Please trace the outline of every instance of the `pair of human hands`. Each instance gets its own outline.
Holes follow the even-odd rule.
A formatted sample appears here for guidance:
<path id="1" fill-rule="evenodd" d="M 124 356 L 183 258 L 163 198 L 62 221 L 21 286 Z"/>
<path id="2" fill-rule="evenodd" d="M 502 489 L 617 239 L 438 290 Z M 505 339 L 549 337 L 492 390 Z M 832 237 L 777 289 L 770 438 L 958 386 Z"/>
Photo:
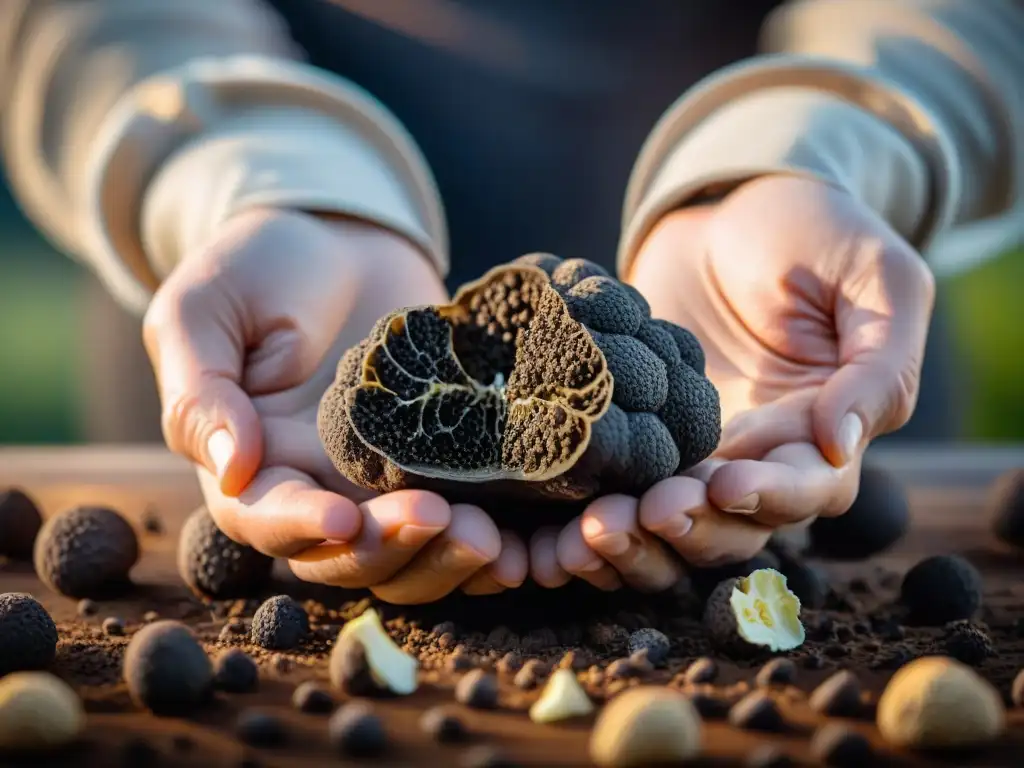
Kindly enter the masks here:
<path id="1" fill-rule="evenodd" d="M 602 589 L 660 590 L 676 582 L 685 564 L 703 566 L 748 558 L 762 548 L 775 527 L 846 512 L 857 493 L 861 456 L 871 438 L 902 426 L 913 411 L 934 291 L 932 276 L 916 253 L 880 218 L 842 190 L 797 177 L 769 176 L 746 183 L 718 203 L 679 210 L 666 216 L 644 241 L 628 279 L 648 298 L 654 314 L 692 330 L 705 348 L 708 374 L 720 392 L 724 427 L 716 454 L 684 475 L 661 481 L 638 499 L 619 495 L 598 498 L 564 528 L 541 528 L 528 542 L 497 528 L 485 510 L 414 490 L 375 496 L 344 481 L 326 456 L 316 429 L 317 407 L 343 352 L 363 338 L 377 318 L 398 307 L 446 301 L 444 285 L 424 256 L 402 237 L 363 222 L 284 211 L 251 211 L 232 218 L 209 247 L 184 259 L 157 292 L 147 314 L 144 335 L 162 396 L 164 434 L 170 448 L 196 462 L 206 503 L 220 528 L 232 539 L 288 561 L 299 578 L 341 587 L 366 588 L 394 603 L 428 603 L 458 589 L 471 594 L 491 594 L 521 585 L 528 577 L 551 589 L 578 577 Z"/>

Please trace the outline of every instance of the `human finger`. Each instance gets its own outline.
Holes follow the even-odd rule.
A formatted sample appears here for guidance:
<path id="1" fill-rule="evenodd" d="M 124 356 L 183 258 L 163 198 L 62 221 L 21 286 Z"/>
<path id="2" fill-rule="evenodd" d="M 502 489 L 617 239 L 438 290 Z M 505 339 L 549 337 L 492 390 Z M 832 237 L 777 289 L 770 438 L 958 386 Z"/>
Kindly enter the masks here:
<path id="1" fill-rule="evenodd" d="M 461 585 L 462 592 L 472 595 L 481 595 L 496 594 L 505 590 L 521 586 L 527 577 L 529 565 L 527 549 L 519 535 L 509 531 L 501 531 L 501 552 L 494 562 L 480 570 Z"/>
<path id="2" fill-rule="evenodd" d="M 587 582 L 593 586 L 604 591 L 613 591 L 622 587 L 623 583 L 615 569 L 585 541 L 581 527 L 582 517 L 576 517 L 565 526 L 559 534 L 556 546 L 557 561 L 562 569 L 570 574 Z"/>
<path id="3" fill-rule="evenodd" d="M 552 526 L 545 526 L 534 532 L 529 543 L 529 557 L 530 573 L 534 581 L 539 585 L 546 588 L 555 588 L 563 586 L 571 580 L 571 576 L 559 563 L 557 552 L 558 539 L 560 532 L 559 528 Z"/>

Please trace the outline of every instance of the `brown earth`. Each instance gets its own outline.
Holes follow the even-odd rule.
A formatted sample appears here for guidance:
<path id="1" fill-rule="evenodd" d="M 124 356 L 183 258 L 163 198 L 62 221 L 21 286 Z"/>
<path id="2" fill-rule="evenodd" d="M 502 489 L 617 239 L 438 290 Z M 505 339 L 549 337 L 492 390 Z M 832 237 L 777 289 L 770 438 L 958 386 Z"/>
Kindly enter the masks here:
<path id="1" fill-rule="evenodd" d="M 0 454 L 0 486 L 17 483 L 34 495 L 48 514 L 82 502 L 111 504 L 136 525 L 145 554 L 133 573 L 134 590 L 121 599 L 98 602 L 98 613 L 84 620 L 77 615 L 75 601 L 51 593 L 39 583 L 29 566 L 13 562 L 0 566 L 0 592 L 29 591 L 44 603 L 58 624 L 61 639 L 54 671 L 77 687 L 90 717 L 85 739 L 71 751 L 47 761 L 34 758 L 25 765 L 102 766 L 130 765 L 295 766 L 346 764 L 327 745 L 326 717 L 296 713 L 289 704 L 294 685 L 306 679 L 326 679 L 326 655 L 341 624 L 369 605 L 363 596 L 299 584 L 282 568 L 271 593 L 289 593 L 305 601 L 314 621 L 314 635 L 300 652 L 275 654 L 252 647 L 246 634 L 232 634 L 227 624 L 242 621 L 243 630 L 259 601 L 204 603 L 190 595 L 175 572 L 173 556 L 180 524 L 199 500 L 194 483 L 182 465 L 156 454 L 104 456 L 95 452 L 66 459 L 36 453 L 17 467 Z M 471 745 L 441 746 L 421 734 L 417 720 L 430 704 L 449 703 L 473 731 L 471 744 L 494 744 L 518 764 L 586 767 L 590 720 L 555 726 L 535 726 L 524 714 L 539 689 L 523 690 L 512 681 L 518 664 L 537 658 L 541 677 L 556 664 L 573 664 L 590 693 L 599 700 L 629 685 L 656 683 L 681 686 L 680 674 L 697 655 L 714 655 L 692 613 L 692 601 L 675 594 L 653 599 L 634 594 L 598 595 L 583 590 L 523 591 L 511 596 L 448 601 L 416 610 L 380 606 L 396 639 L 422 659 L 424 686 L 410 698 L 373 702 L 386 719 L 391 745 L 388 756 L 370 761 L 384 766 L 460 765 Z M 911 535 L 891 552 L 868 563 L 826 564 L 836 592 L 827 610 L 803 612 L 810 639 L 791 656 L 799 667 L 795 685 L 773 693 L 791 726 L 790 733 L 769 736 L 736 730 L 717 720 L 706 720 L 705 765 L 740 765 L 753 748 L 770 738 L 793 756 L 809 761 L 808 736 L 822 720 L 807 707 L 806 693 L 839 668 L 855 671 L 866 689 L 864 717 L 848 722 L 871 738 L 881 751 L 875 764 L 1017 766 L 1024 751 L 1024 712 L 1010 712 L 1011 728 L 999 743 L 971 755 L 915 757 L 886 749 L 871 723 L 872 704 L 891 672 L 903 662 L 938 650 L 936 629 L 904 627 L 902 640 L 892 633 L 893 600 L 902 573 L 923 556 L 949 551 L 966 555 L 986 576 L 986 602 L 981 617 L 999 654 L 978 667 L 1005 694 L 1024 657 L 1024 559 L 993 544 L 987 530 L 982 486 L 926 487 L 910 488 L 914 522 Z M 186 719 L 158 719 L 133 707 L 121 678 L 121 658 L 128 642 L 149 611 L 188 622 L 212 654 L 235 645 L 251 653 L 261 665 L 260 691 L 245 695 L 221 695 L 213 705 Z M 623 677 L 608 664 L 627 655 L 622 641 L 629 631 L 647 625 L 664 630 L 674 643 L 667 665 Z M 274 749 L 245 747 L 234 735 L 233 725 L 240 712 L 252 708 L 275 712 L 288 725 L 288 744 Z M 475 711 L 454 703 L 452 688 L 459 677 L 474 666 L 495 670 L 501 681 L 501 707 L 495 711 Z M 760 662 L 722 662 L 714 693 L 732 701 L 750 688 Z M 100 624 L 111 615 L 125 620 L 127 637 L 105 637 Z M 147 533 L 141 521 L 149 513 L 163 522 L 162 533 Z"/>

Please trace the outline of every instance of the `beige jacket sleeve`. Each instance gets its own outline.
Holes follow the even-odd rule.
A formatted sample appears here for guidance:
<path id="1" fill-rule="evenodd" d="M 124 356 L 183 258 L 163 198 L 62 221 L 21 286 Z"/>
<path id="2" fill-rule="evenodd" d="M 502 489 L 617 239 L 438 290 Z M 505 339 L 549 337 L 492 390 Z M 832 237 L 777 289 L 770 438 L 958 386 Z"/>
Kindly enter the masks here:
<path id="1" fill-rule="evenodd" d="M 764 54 L 720 71 L 684 94 L 665 114 L 648 139 L 635 166 L 627 193 L 619 255 L 620 271 L 625 271 L 644 237 L 660 217 L 705 192 L 721 190 L 758 175 L 776 172 L 806 175 L 845 188 L 862 199 L 927 256 L 937 271 L 946 274 L 1024 240 L 1024 3 L 1017 0 L 797 0 L 786 3 L 768 19 L 761 38 Z"/>
<path id="2" fill-rule="evenodd" d="M 368 219 L 399 232 L 423 248 L 443 275 L 447 270 L 447 238 L 439 194 L 423 156 L 400 124 L 380 103 L 351 83 L 304 64 L 280 19 L 259 0 L 3 0 L 0 4 L 0 108 L 4 159 L 14 194 L 27 214 L 57 245 L 89 264 L 124 305 L 142 312 L 155 288 L 187 251 L 201 247 L 224 219 L 248 207 L 271 205 L 336 212 Z"/>

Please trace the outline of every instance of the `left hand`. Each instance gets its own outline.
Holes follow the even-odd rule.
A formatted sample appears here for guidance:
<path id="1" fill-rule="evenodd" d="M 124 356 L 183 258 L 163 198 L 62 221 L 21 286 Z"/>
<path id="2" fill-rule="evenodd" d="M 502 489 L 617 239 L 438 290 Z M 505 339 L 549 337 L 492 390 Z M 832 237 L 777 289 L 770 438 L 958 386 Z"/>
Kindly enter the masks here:
<path id="1" fill-rule="evenodd" d="M 720 392 L 724 429 L 716 455 L 686 474 L 661 481 L 639 499 L 616 495 L 598 499 L 564 529 L 539 531 L 531 543 L 531 574 L 542 586 L 557 587 L 576 575 L 605 590 L 626 584 L 649 591 L 668 587 L 679 577 L 683 561 L 699 566 L 746 559 L 762 549 L 775 527 L 845 513 L 857 494 L 862 453 L 872 438 L 902 427 L 914 411 L 935 283 L 920 256 L 880 217 L 849 194 L 820 182 L 780 174 L 747 182 L 717 204 L 680 209 L 666 216 L 647 237 L 633 264 L 629 280 L 646 296 L 655 315 L 694 331 L 705 349 L 708 374 Z"/>

